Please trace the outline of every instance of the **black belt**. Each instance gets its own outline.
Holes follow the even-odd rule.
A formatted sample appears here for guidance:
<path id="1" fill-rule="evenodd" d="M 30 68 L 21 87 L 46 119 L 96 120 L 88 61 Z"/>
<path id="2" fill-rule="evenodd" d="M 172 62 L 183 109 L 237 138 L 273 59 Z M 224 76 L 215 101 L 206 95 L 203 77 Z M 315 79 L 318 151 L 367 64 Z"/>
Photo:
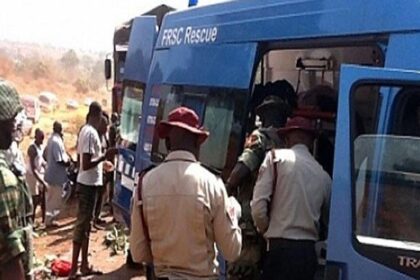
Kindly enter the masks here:
<path id="1" fill-rule="evenodd" d="M 268 250 L 269 251 L 275 248 L 283 248 L 287 249 L 298 248 L 305 248 L 312 247 L 315 245 L 315 241 L 311 240 L 297 240 L 281 238 L 270 238 L 269 237 L 267 246 Z"/>

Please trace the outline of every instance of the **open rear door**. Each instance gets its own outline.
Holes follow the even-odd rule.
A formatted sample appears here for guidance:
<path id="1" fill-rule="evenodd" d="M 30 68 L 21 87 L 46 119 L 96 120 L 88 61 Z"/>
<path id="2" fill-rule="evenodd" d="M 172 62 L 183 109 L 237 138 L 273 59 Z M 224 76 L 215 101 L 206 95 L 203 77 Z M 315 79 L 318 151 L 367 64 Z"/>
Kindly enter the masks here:
<path id="1" fill-rule="evenodd" d="M 347 66 L 343 66 L 340 79 L 339 108 L 337 125 L 332 195 L 328 244 L 326 279 L 420 279 L 420 71 L 410 71 L 394 69 Z"/>
<path id="2" fill-rule="evenodd" d="M 143 83 L 147 82 L 153 51 L 157 36 L 157 22 L 155 16 L 141 16 L 134 19 L 130 35 L 124 73 L 124 80 L 134 81 Z"/>

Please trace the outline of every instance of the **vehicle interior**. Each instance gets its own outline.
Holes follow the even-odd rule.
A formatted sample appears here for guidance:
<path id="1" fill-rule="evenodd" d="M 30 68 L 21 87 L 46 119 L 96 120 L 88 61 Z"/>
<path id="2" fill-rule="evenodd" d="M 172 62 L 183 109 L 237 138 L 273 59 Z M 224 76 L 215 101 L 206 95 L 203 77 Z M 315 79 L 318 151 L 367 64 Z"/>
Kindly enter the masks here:
<path id="1" fill-rule="evenodd" d="M 316 128 L 320 133 L 314 144 L 314 155 L 328 173 L 332 176 L 334 150 L 335 130 L 340 72 L 341 64 L 352 64 L 379 67 L 383 67 L 384 57 L 380 48 L 376 45 L 365 46 L 294 49 L 271 50 L 263 55 L 255 76 L 255 86 L 284 79 L 290 82 L 295 89 L 298 97 L 298 107 L 294 114 L 312 119 Z M 379 89 L 366 87 L 356 95 L 356 102 L 355 107 L 357 119 L 356 126 L 357 133 L 367 133 L 372 125 L 372 110 L 377 102 L 377 96 L 366 93 Z M 249 133 L 256 126 L 248 128 Z M 251 118 L 256 118 L 252 114 Z"/>
<path id="2" fill-rule="evenodd" d="M 333 148 L 335 129 L 335 119 L 337 103 L 337 92 L 339 84 L 340 68 L 343 63 L 382 67 L 384 62 L 382 51 L 377 45 L 357 46 L 351 47 L 339 47 L 319 48 L 270 50 L 265 53 L 255 68 L 255 81 L 251 97 L 243 90 L 223 88 L 176 86 L 166 85 L 159 88 L 161 93 L 156 122 L 167 117 L 168 113 L 174 108 L 181 105 L 191 107 L 202 116 L 204 126 L 212 132 L 209 138 L 201 148 L 200 158 L 206 165 L 219 171 L 223 179 L 227 179 L 236 162 L 239 155 L 242 151 L 246 134 L 255 129 L 258 123 L 254 111 L 255 105 L 262 100 L 258 93 L 257 88 L 262 85 L 284 79 L 290 82 L 297 91 L 300 106 L 298 113 L 312 118 L 321 132 L 322 138 L 317 140 L 315 153 L 317 158 L 324 163 L 325 168 L 332 174 Z M 357 110 L 360 117 L 360 131 L 365 126 L 369 126 L 372 101 L 369 97 L 359 94 Z M 165 141 L 158 139 L 155 134 L 152 149 L 152 161 L 156 163 L 161 162 L 167 153 Z M 322 95 L 326 102 L 320 102 L 316 94 Z M 307 93 L 316 86 L 323 86 L 314 92 Z M 328 89 L 326 96 L 322 89 Z M 320 151 L 327 148 L 328 153 Z"/>

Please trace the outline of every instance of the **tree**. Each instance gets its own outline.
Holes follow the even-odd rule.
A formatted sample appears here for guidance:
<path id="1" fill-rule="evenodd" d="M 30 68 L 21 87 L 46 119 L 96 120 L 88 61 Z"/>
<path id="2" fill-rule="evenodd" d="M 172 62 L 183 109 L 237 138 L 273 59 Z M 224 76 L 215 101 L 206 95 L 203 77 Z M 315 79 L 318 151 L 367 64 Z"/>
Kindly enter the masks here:
<path id="1" fill-rule="evenodd" d="M 70 69 L 74 68 L 78 65 L 80 61 L 75 51 L 71 49 L 72 50 L 67 51 L 62 57 L 60 61 L 66 68 Z"/>

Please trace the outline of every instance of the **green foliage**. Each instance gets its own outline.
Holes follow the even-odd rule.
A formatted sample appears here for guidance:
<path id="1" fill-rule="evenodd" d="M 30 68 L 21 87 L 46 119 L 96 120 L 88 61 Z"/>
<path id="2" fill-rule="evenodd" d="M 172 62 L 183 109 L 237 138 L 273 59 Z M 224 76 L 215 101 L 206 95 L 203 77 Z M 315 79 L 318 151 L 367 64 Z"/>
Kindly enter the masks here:
<path id="1" fill-rule="evenodd" d="M 52 272 L 50 268 L 52 263 L 57 257 L 53 255 L 46 256 L 43 260 L 39 259 L 34 255 L 33 260 L 33 269 L 32 271 L 34 275 L 36 280 L 38 279 L 47 280 L 52 279 Z"/>
<path id="2" fill-rule="evenodd" d="M 128 248 L 128 239 L 124 229 L 122 226 L 117 225 L 108 230 L 104 238 L 104 242 L 103 243 L 107 248 L 111 249 L 111 256 L 117 255 L 117 254 L 121 253 L 125 254 Z"/>

